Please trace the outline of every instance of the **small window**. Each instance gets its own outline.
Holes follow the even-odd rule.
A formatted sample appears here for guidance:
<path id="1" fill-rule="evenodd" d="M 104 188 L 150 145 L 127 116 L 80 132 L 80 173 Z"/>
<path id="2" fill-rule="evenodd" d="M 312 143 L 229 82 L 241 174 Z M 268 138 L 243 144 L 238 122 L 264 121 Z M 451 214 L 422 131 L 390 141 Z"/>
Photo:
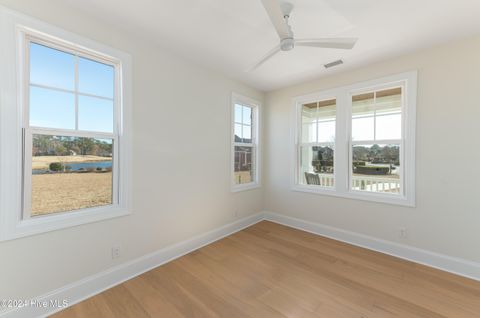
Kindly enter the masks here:
<path id="1" fill-rule="evenodd" d="M 301 105 L 301 124 L 300 141 L 298 150 L 299 162 L 300 162 L 298 179 L 301 184 L 331 188 L 335 185 L 334 170 L 334 156 L 336 128 L 336 99 L 329 99 L 325 100 L 306 103 Z"/>
<path id="2" fill-rule="evenodd" d="M 247 189 L 258 186 L 258 107 L 258 103 L 247 98 L 234 94 L 232 105 L 232 154 L 233 158 L 232 177 L 232 189 L 237 190 Z"/>

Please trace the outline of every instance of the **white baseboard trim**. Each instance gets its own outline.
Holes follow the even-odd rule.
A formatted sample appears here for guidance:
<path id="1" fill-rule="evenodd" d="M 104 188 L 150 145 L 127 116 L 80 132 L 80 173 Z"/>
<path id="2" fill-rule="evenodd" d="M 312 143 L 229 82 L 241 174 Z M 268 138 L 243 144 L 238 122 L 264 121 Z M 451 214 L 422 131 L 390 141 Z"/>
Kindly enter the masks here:
<path id="1" fill-rule="evenodd" d="M 50 306 L 43 307 L 40 304 L 58 300 L 62 302 L 65 298 L 70 306 L 84 300 L 152 269 L 182 256 L 243 229 L 259 222 L 263 220 L 263 213 L 257 213 L 195 237 L 190 239 L 159 250 L 123 264 L 116 266 L 105 271 L 88 277 L 58 289 L 35 299 L 39 306 L 29 306 L 17 308 L 0 313 L 0 318 L 10 318 L 43 317 L 50 315 L 62 309 L 54 308 Z"/>
<path id="2" fill-rule="evenodd" d="M 480 263 L 474 262 L 437 253 L 348 231 L 271 212 L 261 212 L 236 221 L 190 239 L 170 246 L 128 262 L 70 284 L 35 299 L 37 306 L 28 306 L 0 312 L 0 318 L 17 318 L 44 317 L 61 310 L 50 306 L 43 307 L 42 304 L 48 304 L 52 301 L 59 301 L 68 300 L 68 306 L 73 305 L 132 278 L 234 233 L 261 221 L 266 220 L 301 230 L 386 254 L 480 281 Z"/>
<path id="3" fill-rule="evenodd" d="M 462 276 L 479 281 L 480 281 L 480 263 L 475 262 L 449 256 L 394 242 L 388 241 L 357 233 L 295 218 L 272 212 L 264 212 L 264 219 L 270 221 L 315 234 L 333 239 L 393 256 Z"/>

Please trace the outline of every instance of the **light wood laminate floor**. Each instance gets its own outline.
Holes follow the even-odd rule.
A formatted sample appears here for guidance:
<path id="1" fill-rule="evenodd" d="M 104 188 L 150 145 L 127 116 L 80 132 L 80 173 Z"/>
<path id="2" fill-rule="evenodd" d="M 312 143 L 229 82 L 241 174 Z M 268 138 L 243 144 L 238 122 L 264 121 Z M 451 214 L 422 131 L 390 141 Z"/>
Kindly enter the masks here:
<path id="1" fill-rule="evenodd" d="M 269 222 L 264 221 L 148 272 L 56 314 L 56 318 L 73 317 L 166 317 L 170 318 L 181 317 L 310 317 L 341 318 L 360 317 L 364 318 L 393 317 L 450 317 L 454 318 L 471 317 L 480 318 L 480 282 L 471 280 L 410 262 Z"/>

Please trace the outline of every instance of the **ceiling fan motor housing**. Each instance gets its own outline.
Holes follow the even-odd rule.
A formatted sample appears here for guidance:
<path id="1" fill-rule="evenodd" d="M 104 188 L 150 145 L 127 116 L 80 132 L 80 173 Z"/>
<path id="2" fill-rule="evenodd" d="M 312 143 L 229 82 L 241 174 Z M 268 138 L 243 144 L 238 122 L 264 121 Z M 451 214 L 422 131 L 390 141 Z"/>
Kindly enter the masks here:
<path id="1" fill-rule="evenodd" d="M 282 51 L 289 51 L 293 49 L 295 44 L 295 42 L 293 38 L 285 38 L 280 41 L 280 47 Z"/>

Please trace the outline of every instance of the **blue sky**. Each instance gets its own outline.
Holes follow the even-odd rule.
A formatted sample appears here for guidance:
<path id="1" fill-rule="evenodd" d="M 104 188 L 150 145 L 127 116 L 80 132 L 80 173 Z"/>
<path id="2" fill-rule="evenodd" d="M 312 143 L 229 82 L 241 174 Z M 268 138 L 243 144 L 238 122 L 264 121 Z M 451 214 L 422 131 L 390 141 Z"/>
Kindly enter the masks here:
<path id="1" fill-rule="evenodd" d="M 81 57 L 77 59 L 74 55 L 34 43 L 30 44 L 30 125 L 49 128 L 75 129 L 75 93 L 60 91 L 54 89 L 37 87 L 35 85 L 47 86 L 52 88 L 75 91 L 75 67 L 78 59 L 78 129 L 101 132 L 113 132 L 113 113 L 114 81 L 114 67 Z M 103 98 L 87 96 L 81 94 L 88 94 L 98 96 Z"/>

